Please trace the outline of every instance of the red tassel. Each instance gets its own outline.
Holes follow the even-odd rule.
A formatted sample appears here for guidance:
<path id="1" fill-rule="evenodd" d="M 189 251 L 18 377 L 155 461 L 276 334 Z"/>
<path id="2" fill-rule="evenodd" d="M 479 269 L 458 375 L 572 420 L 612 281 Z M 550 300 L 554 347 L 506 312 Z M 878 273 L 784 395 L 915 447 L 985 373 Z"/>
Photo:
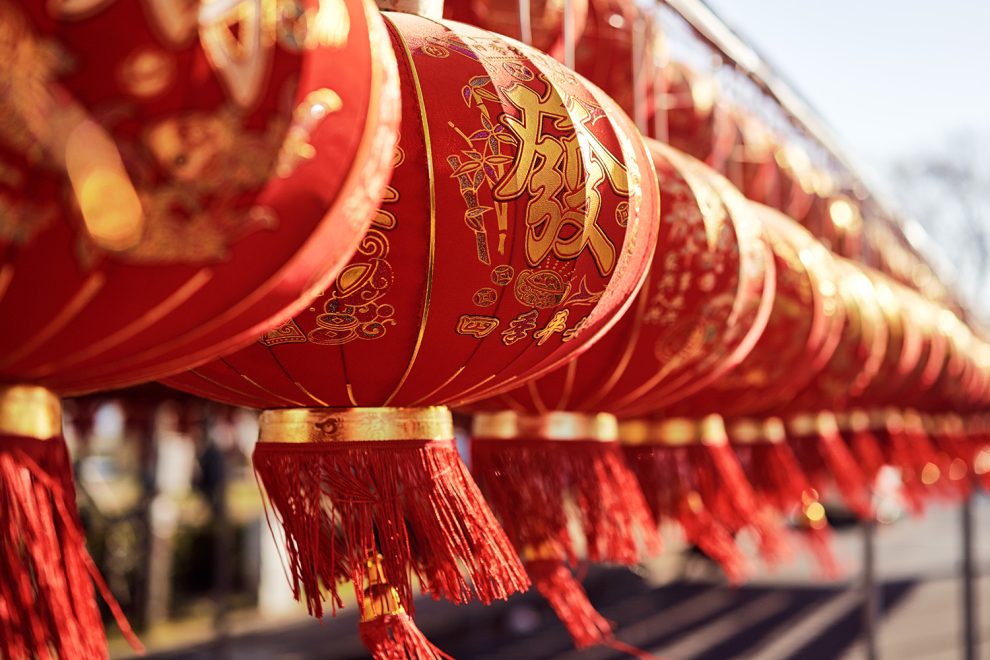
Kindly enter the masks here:
<path id="1" fill-rule="evenodd" d="M 871 485 L 875 483 L 880 472 L 887 463 L 880 441 L 871 429 L 871 422 L 870 417 L 865 411 L 857 410 L 842 416 L 837 416 L 842 438 L 852 453 Z"/>
<path id="2" fill-rule="evenodd" d="M 742 420 L 730 426 L 730 437 L 761 507 L 771 509 L 784 516 L 798 515 L 800 520 L 799 533 L 811 549 L 823 574 L 834 578 L 838 573 L 838 566 L 830 546 L 830 532 L 822 505 L 818 501 L 818 495 L 809 482 L 791 448 L 786 442 L 786 433 L 782 421 L 777 418 L 768 418 L 759 423 L 748 420 Z"/>
<path id="3" fill-rule="evenodd" d="M 360 638 L 375 660 L 418 660 L 453 659 L 432 644 L 418 628 L 411 617 L 402 611 L 394 614 L 386 614 L 366 621 L 362 620 L 359 625 Z"/>
<path id="4" fill-rule="evenodd" d="M 85 539 L 75 507 L 75 494 L 69 456 L 61 436 L 44 440 L 3 434 L 0 438 L 0 604 L 0 656 L 13 659 L 30 657 L 99 658 L 108 655 L 104 630 L 93 588 L 94 580 L 128 641 L 136 652 L 144 651 L 85 548 Z"/>
<path id="5" fill-rule="evenodd" d="M 706 507 L 710 509 L 715 517 L 732 532 L 738 532 L 748 527 L 757 534 L 760 554 L 768 564 L 774 565 L 789 555 L 781 524 L 766 508 L 759 505 L 758 498 L 744 472 L 738 458 L 730 445 L 723 421 L 719 415 L 712 415 L 702 419 L 700 427 L 701 433 L 700 442 L 688 446 L 688 454 L 695 473 L 695 479 Z"/>
<path id="6" fill-rule="evenodd" d="M 395 588 L 399 605 L 413 614 L 413 574 L 426 592 L 459 604 L 471 599 L 471 582 L 478 598 L 485 604 L 529 587 L 524 568 L 466 470 L 452 440 L 425 439 L 453 436 L 449 411 L 443 408 L 384 409 L 322 409 L 266 411 L 261 418 L 261 441 L 256 446 L 253 457 L 255 470 L 267 493 L 270 509 L 285 526 L 286 547 L 294 595 L 306 601 L 310 613 L 321 618 L 326 597 L 334 610 L 342 605 L 337 582 L 346 579 L 358 585 L 369 584 L 374 565 L 381 581 Z M 388 438 L 417 432 L 422 439 L 394 440 Z M 368 605 L 359 597 L 363 616 Z M 275 438 L 306 442 L 272 442 Z"/>
<path id="7" fill-rule="evenodd" d="M 925 511 L 928 500 L 945 492 L 946 481 L 942 479 L 943 473 L 942 462 L 935 447 L 926 432 L 921 416 L 912 411 L 906 411 L 903 415 L 894 411 L 888 411 L 885 415 L 886 456 L 889 464 L 896 468 L 900 474 L 903 494 L 908 507 L 914 515 L 920 515 Z"/>
<path id="8" fill-rule="evenodd" d="M 720 416 L 710 416 L 702 420 L 672 419 L 649 425 L 631 421 L 623 426 L 627 454 L 657 517 L 679 520 L 688 539 L 720 564 L 730 580 L 737 581 L 744 576 L 744 562 L 732 536 L 747 527 L 756 532 L 762 555 L 773 563 L 787 553 L 780 527 L 767 512 L 759 510 L 755 496 L 727 439 Z"/>
<path id="9" fill-rule="evenodd" d="M 419 629 L 400 603 L 398 591 L 385 580 L 382 564 L 382 556 L 368 564 L 368 582 L 363 590 L 355 589 L 358 602 L 362 604 L 362 616 L 359 625 L 359 636 L 375 660 L 452 660 L 452 658 L 431 643 Z"/>
<path id="10" fill-rule="evenodd" d="M 581 584 L 561 560 L 551 559 L 538 559 L 526 561 L 526 569 L 535 587 L 551 606 L 558 617 L 565 626 L 578 649 L 608 643 L 613 637 L 613 630 L 611 624 L 595 610 Z"/>
<path id="11" fill-rule="evenodd" d="M 517 418 L 508 440 L 503 433 L 487 434 L 487 419 L 498 419 L 496 415 L 475 417 L 475 437 L 472 441 L 472 466 L 475 475 L 514 544 L 520 550 L 554 544 L 561 548 L 566 559 L 574 564 L 577 556 L 569 530 L 569 503 L 576 505 L 579 528 L 586 542 L 587 557 L 594 562 L 636 563 L 641 559 L 637 538 L 641 536 L 649 553 L 659 553 L 661 544 L 656 525 L 633 473 L 626 464 L 620 446 L 613 440 L 545 439 L 547 424 L 566 416 L 577 421 L 591 416 L 568 413 L 553 413 L 545 418 Z"/>
<path id="12" fill-rule="evenodd" d="M 706 508 L 703 498 L 695 488 L 687 447 L 644 445 L 629 445 L 624 447 L 627 459 L 637 478 L 656 519 L 676 522 L 683 530 L 686 541 L 696 546 L 707 556 L 720 565 L 728 580 L 735 585 L 741 583 L 748 573 L 747 563 L 731 532 L 713 516 L 710 510 Z"/>
<path id="13" fill-rule="evenodd" d="M 821 493 L 826 491 L 830 482 L 834 482 L 844 501 L 851 511 L 861 519 L 870 519 L 873 515 L 870 484 L 865 474 L 842 439 L 833 415 L 829 413 L 821 413 L 815 416 L 799 416 L 788 421 L 789 441 L 796 457 L 815 490 Z"/>
<path id="14" fill-rule="evenodd" d="M 973 456 L 962 418 L 953 414 L 944 414 L 931 419 L 932 429 L 930 436 L 941 460 L 944 489 L 952 501 L 959 502 L 967 498 L 972 494 L 973 484 L 970 477 L 973 471 Z"/>

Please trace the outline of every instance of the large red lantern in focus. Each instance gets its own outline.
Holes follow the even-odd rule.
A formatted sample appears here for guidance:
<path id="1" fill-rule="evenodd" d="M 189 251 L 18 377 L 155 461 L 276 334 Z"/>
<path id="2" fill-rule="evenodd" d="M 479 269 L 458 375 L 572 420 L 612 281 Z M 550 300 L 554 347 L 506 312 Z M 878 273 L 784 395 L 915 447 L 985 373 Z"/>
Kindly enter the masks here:
<path id="1" fill-rule="evenodd" d="M 475 417 L 472 446 L 475 473 L 519 550 L 544 550 L 538 559 L 565 562 L 572 559 L 566 502 L 609 502 L 617 496 L 627 510 L 597 521 L 585 513 L 580 520 L 591 560 L 629 563 L 637 554 L 594 550 L 594 541 L 609 537 L 635 542 L 638 513 L 643 507 L 614 430 L 604 438 L 588 434 L 601 426 L 600 420 L 631 410 L 652 410 L 676 390 L 687 391 L 696 386 L 692 378 L 708 379 L 722 369 L 713 362 L 738 360 L 737 351 L 763 329 L 773 296 L 773 265 L 758 222 L 750 213 L 748 202 L 721 177 L 697 161 L 657 142 L 649 141 L 661 190 L 661 231 L 651 272 L 635 303 L 597 344 L 564 367 L 481 404 Z M 607 629 L 596 637 L 577 634 L 595 620 L 593 610 L 585 607 L 582 626 L 578 608 L 563 617 L 578 645 L 607 640 Z M 647 503 L 655 503 L 652 482 L 644 487 Z M 547 594 L 553 603 L 574 590 Z M 518 517 L 514 509 L 521 505 L 533 514 Z"/>
<path id="2" fill-rule="evenodd" d="M 5 62 L 0 80 L 0 316 L 9 321 L 0 330 L 0 496 L 4 509 L 0 531 L 0 572 L 6 575 L 0 595 L 0 656 L 23 657 L 52 650 L 61 657 L 102 657 L 107 651 L 88 573 L 94 573 L 77 520 L 68 457 L 60 436 L 59 396 L 158 378 L 232 350 L 299 308 L 301 292 L 321 289 L 354 249 L 384 191 L 398 118 L 398 81 L 392 52 L 378 42 L 383 29 L 374 9 L 360 0 L 298 3 L 297 11 L 268 12 L 251 2 L 181 6 L 158 2 L 0 3 L 0 47 Z"/>
<path id="3" fill-rule="evenodd" d="M 286 525 L 294 582 L 315 615 L 322 612 L 321 584 L 338 605 L 336 579 L 347 578 L 355 583 L 368 644 L 377 655 L 406 643 L 389 639 L 389 629 L 415 634 L 403 610 L 412 611 L 412 571 L 431 594 L 461 603 L 471 595 L 460 567 L 465 566 L 478 596 L 486 602 L 526 587 L 525 574 L 456 453 L 448 411 L 431 406 L 480 399 L 557 365 L 608 329 L 639 287 L 656 244 L 658 192 L 649 155 L 630 121 L 609 98 L 549 57 L 511 40 L 470 26 L 387 12 L 386 21 L 399 62 L 403 93 L 403 126 L 388 198 L 355 257 L 328 290 L 302 312 L 248 348 L 168 381 L 172 385 L 216 400 L 268 409 L 253 461 L 275 512 Z M 385 604 L 378 596 L 394 588 L 396 597 Z M 320 535 L 337 529 L 332 541 Z"/>

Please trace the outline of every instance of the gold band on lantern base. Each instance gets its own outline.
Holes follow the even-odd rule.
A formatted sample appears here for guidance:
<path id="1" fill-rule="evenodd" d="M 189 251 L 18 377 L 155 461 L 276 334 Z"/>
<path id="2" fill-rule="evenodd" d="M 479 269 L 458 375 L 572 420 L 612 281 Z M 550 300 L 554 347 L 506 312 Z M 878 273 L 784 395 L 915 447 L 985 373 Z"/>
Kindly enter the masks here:
<path id="1" fill-rule="evenodd" d="M 787 431 L 792 435 L 798 437 L 834 435 L 839 432 L 839 427 L 834 413 L 827 411 L 823 411 L 816 413 L 795 415 L 786 420 Z"/>
<path id="2" fill-rule="evenodd" d="M 776 444 L 786 440 L 786 431 L 783 421 L 777 417 L 769 417 L 764 419 L 741 418 L 733 420 L 727 424 L 729 437 L 734 444 Z"/>
<path id="3" fill-rule="evenodd" d="M 618 422 L 613 415 L 606 413 L 592 414 L 554 411 L 542 415 L 532 416 L 520 415 L 511 411 L 502 411 L 494 413 L 486 412 L 477 413 L 474 417 L 472 427 L 472 436 L 481 439 L 502 439 L 507 440 L 520 439 L 557 440 L 564 441 L 568 440 L 612 442 L 618 440 Z"/>
<path id="4" fill-rule="evenodd" d="M 450 440 L 454 438 L 452 417 L 448 408 L 441 406 L 417 408 L 301 408 L 265 410 L 259 418 L 259 442 L 282 443 L 320 443 L 354 441 L 393 441 L 406 440 L 421 441 Z"/>
<path id="5" fill-rule="evenodd" d="M 61 405 L 59 396 L 44 387 L 25 385 L 14 386 L 0 386 L 0 435 L 10 435 L 45 440 L 61 435 Z"/>
<path id="6" fill-rule="evenodd" d="M 871 430 L 871 421 L 869 413 L 863 410 L 856 409 L 848 412 L 836 413 L 835 416 L 836 422 L 840 431 L 859 433 Z"/>
<path id="7" fill-rule="evenodd" d="M 649 422 L 641 420 L 623 421 L 619 427 L 619 439 L 622 444 L 633 446 L 646 446 L 650 445 L 669 446 L 686 446 L 696 444 L 715 446 L 726 444 L 728 437 L 723 419 L 720 415 L 714 414 L 699 419 L 691 418 L 671 418 Z"/>

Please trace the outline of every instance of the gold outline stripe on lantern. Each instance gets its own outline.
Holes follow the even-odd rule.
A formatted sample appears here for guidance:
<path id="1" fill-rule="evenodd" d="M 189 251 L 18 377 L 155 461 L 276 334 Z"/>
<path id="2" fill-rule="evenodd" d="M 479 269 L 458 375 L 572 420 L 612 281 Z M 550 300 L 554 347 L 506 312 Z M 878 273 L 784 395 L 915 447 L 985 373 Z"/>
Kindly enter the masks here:
<path id="1" fill-rule="evenodd" d="M 0 386 L 0 435 L 20 436 L 42 440 L 47 440 L 61 435 L 61 405 L 59 397 L 53 392 L 40 386 L 24 385 Z"/>
<path id="2" fill-rule="evenodd" d="M 430 133 L 426 109 L 420 81 L 410 48 L 400 33 L 392 24 L 393 31 L 403 48 L 409 67 L 416 93 L 423 132 L 427 166 L 430 206 L 430 229 L 429 252 L 427 270 L 427 281 L 424 293 L 423 307 L 418 334 L 411 358 L 399 381 L 391 393 L 384 401 L 384 406 L 388 406 L 403 387 L 417 360 L 425 333 L 430 307 L 434 274 L 436 231 L 436 204 L 435 177 Z M 387 18 L 382 17 L 390 24 Z"/>
<path id="3" fill-rule="evenodd" d="M 265 410 L 259 417 L 259 443 L 318 443 L 356 441 L 435 441 L 452 440 L 454 436 L 452 416 L 448 408 L 441 406 L 419 408 L 359 407 L 355 408 L 302 408 Z"/>
<path id="4" fill-rule="evenodd" d="M 13 280 L 14 268 L 12 264 L 5 264 L 0 270 L 0 302 L 1 302 L 12 280 Z"/>
<path id="5" fill-rule="evenodd" d="M 46 377 L 59 370 L 97 356 L 101 353 L 132 338 L 168 315 L 187 301 L 209 282 L 213 275 L 212 268 L 202 268 L 165 299 L 133 321 L 82 350 L 74 352 L 69 359 L 47 363 L 28 373 L 28 377 L 35 378 Z"/>
<path id="6" fill-rule="evenodd" d="M 478 439 L 493 440 L 520 440 L 586 441 L 617 442 L 619 425 L 614 415 L 607 413 L 599 413 L 593 414 L 557 411 L 535 416 L 520 415 L 512 411 L 502 411 L 495 413 L 480 412 L 475 415 L 472 424 L 472 436 Z"/>

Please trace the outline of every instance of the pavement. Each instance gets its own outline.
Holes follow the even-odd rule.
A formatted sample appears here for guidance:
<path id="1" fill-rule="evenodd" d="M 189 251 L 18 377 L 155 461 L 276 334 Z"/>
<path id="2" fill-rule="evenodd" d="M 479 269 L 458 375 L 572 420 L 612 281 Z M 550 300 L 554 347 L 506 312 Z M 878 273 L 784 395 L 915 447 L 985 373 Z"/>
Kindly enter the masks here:
<path id="1" fill-rule="evenodd" d="M 834 547 L 844 573 L 839 580 L 824 580 L 804 553 L 772 571 L 754 564 L 754 577 L 742 587 L 728 587 L 703 557 L 676 551 L 672 533 L 666 556 L 633 570 L 595 566 L 588 573 L 584 584 L 596 607 L 617 625 L 617 639 L 667 660 L 786 659 L 813 660 L 865 658 L 862 607 L 862 532 L 857 525 L 836 531 Z M 879 529 L 876 536 L 877 585 L 880 607 L 877 647 L 882 660 L 948 660 L 962 657 L 962 595 L 959 577 L 960 540 L 959 510 L 935 507 L 920 519 L 907 518 Z M 560 623 L 538 597 L 528 594 L 488 607 L 473 605 L 458 607 L 426 600 L 417 604 L 417 622 L 435 644 L 456 658 L 528 660 L 532 659 L 601 660 L 626 656 L 608 646 L 575 651 Z M 248 618 L 233 622 L 226 636 L 205 641 L 162 639 L 147 657 L 156 660 L 301 660 L 367 658 L 357 637 L 355 613 L 346 611 L 321 623 L 297 618 L 275 622 Z M 990 659 L 990 499 L 984 497 L 975 501 L 976 555 L 979 577 L 976 583 L 980 643 L 977 658 Z"/>

